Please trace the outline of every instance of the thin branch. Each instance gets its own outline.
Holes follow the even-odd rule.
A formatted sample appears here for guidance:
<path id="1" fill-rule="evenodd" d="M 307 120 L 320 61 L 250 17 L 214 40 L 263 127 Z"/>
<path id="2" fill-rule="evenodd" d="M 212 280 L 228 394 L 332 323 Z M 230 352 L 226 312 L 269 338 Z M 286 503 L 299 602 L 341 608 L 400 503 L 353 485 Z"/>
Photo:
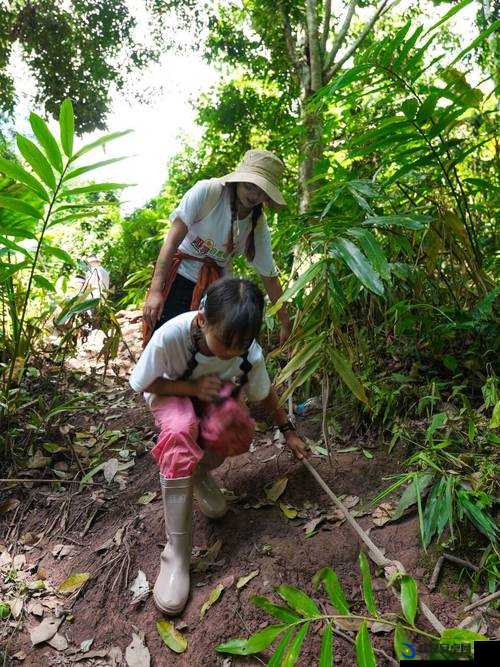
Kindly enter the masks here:
<path id="1" fill-rule="evenodd" d="M 327 83 L 332 77 L 352 55 L 359 47 L 365 39 L 384 10 L 388 11 L 392 7 L 399 3 L 399 0 L 395 0 L 392 4 L 388 6 L 389 0 L 383 0 L 382 2 L 369 21 L 365 25 L 364 29 L 346 53 L 337 63 L 333 63 L 330 68 L 326 73 L 324 77 L 324 82 Z"/>
<path id="2" fill-rule="evenodd" d="M 324 0 L 323 21 L 323 30 L 322 34 L 321 43 L 322 53 L 325 54 L 326 52 L 326 46 L 330 30 L 331 16 L 331 0 Z"/>
<path id="3" fill-rule="evenodd" d="M 306 0 L 306 20 L 308 37 L 309 53 L 309 63 L 311 87 L 313 91 L 320 90 L 322 83 L 322 74 L 323 72 L 322 65 L 317 13 L 316 0 Z"/>
<path id="4" fill-rule="evenodd" d="M 328 72 L 331 68 L 335 60 L 335 58 L 345 39 L 355 12 L 358 0 L 351 0 L 345 19 L 335 39 L 334 39 L 330 53 L 326 55 L 326 44 L 328 36 L 323 35 L 324 39 L 325 58 L 324 65 L 324 73 Z"/>
<path id="5" fill-rule="evenodd" d="M 303 74 L 299 56 L 297 51 L 296 44 L 293 38 L 291 26 L 288 16 L 283 6 L 283 2 L 279 1 L 279 7 L 282 18 L 285 42 L 288 54 L 295 74 L 299 82 L 303 83 Z"/>

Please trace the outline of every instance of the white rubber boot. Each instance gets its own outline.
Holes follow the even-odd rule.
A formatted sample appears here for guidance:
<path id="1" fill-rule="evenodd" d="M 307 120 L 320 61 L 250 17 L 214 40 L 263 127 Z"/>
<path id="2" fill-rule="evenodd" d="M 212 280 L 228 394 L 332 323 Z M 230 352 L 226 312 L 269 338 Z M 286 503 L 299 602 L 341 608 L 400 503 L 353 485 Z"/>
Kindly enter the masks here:
<path id="1" fill-rule="evenodd" d="M 225 459 L 223 456 L 205 450 L 203 458 L 199 462 L 193 474 L 193 485 L 194 495 L 198 502 L 199 507 L 202 513 L 209 518 L 216 519 L 225 515 L 227 511 L 227 502 L 210 472 L 212 470 L 220 466 Z"/>
<path id="2" fill-rule="evenodd" d="M 160 475 L 160 482 L 162 493 L 166 527 L 167 543 L 161 555 L 160 570 L 153 589 L 153 596 L 156 606 L 163 612 L 170 615 L 178 615 L 186 605 L 190 590 L 190 577 L 189 570 L 192 546 L 192 527 L 193 483 L 191 477 L 172 479 L 168 479 Z"/>

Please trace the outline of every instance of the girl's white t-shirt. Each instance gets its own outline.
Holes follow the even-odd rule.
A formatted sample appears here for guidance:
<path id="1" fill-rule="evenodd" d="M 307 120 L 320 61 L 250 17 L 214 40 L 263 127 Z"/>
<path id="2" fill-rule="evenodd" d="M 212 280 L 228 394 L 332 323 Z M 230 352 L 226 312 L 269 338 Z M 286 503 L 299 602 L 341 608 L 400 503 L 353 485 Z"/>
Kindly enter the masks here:
<path id="1" fill-rule="evenodd" d="M 137 392 L 144 392 L 148 386 L 158 378 L 176 380 L 182 377 L 192 356 L 191 323 L 197 312 L 191 311 L 173 318 L 156 330 L 143 352 L 129 379 L 132 389 Z M 261 346 L 254 340 L 249 349 L 248 360 L 252 367 L 248 374 L 248 381 L 244 388 L 249 401 L 260 401 L 268 396 L 271 386 Z M 198 363 L 190 378 L 195 379 L 207 374 L 215 374 L 222 380 L 233 380 L 243 375 L 240 366 L 242 362 L 241 357 L 224 360 L 214 356 L 210 357 L 198 352 L 195 357 Z M 153 394 L 144 393 L 144 397 L 149 402 L 154 398 Z"/>
<path id="2" fill-rule="evenodd" d="M 179 251 L 201 258 L 210 257 L 223 269 L 226 274 L 231 273 L 231 256 L 228 252 L 227 244 L 230 237 L 231 213 L 229 188 L 224 186 L 219 200 L 213 210 L 202 220 L 197 221 L 199 211 L 207 198 L 210 185 L 209 180 L 201 180 L 188 190 L 177 207 L 170 215 L 170 220 L 180 218 L 188 228 L 187 234 L 179 246 Z M 273 277 L 278 275 L 272 252 L 270 232 L 264 214 L 254 229 L 255 257 L 250 263 L 262 276 Z M 251 214 L 242 220 L 233 221 L 233 235 L 234 255 L 244 255 L 247 238 L 251 230 Z M 179 274 L 196 283 L 201 267 L 201 262 L 193 260 L 182 260 L 178 270 Z"/>

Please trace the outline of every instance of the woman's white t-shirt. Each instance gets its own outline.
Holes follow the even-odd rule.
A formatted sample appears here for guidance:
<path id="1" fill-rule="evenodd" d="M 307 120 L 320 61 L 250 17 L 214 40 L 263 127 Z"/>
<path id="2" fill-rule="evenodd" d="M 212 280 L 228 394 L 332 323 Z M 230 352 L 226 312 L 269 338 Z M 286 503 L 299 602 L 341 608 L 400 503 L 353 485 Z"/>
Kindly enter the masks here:
<path id="1" fill-rule="evenodd" d="M 191 311 L 173 318 L 156 330 L 143 352 L 128 381 L 135 392 L 144 392 L 147 387 L 158 378 L 176 380 L 182 377 L 192 356 L 191 323 L 197 312 Z M 249 401 L 260 401 L 268 396 L 271 384 L 260 345 L 254 340 L 248 351 L 248 360 L 252 367 L 248 374 L 248 381 L 244 388 Z M 197 364 L 190 378 L 195 379 L 204 375 L 215 374 L 222 380 L 233 380 L 243 375 L 240 366 L 242 362 L 241 357 L 224 360 L 214 356 L 206 356 L 199 352 L 196 355 Z M 145 393 L 144 398 L 149 402 L 155 395 Z"/>
<path id="2" fill-rule="evenodd" d="M 169 216 L 172 221 L 179 217 L 189 229 L 179 248 L 181 252 L 201 258 L 210 257 L 227 273 L 231 273 L 231 257 L 227 247 L 230 236 L 231 217 L 230 194 L 228 186 L 224 186 L 219 200 L 211 212 L 204 218 L 198 221 L 198 214 L 207 198 L 210 187 L 210 180 L 201 180 L 188 190 L 177 207 Z M 255 249 L 255 257 L 250 263 L 262 276 L 271 277 L 278 275 L 272 252 L 270 233 L 264 214 L 254 229 Z M 233 235 L 234 255 L 244 254 L 247 238 L 251 230 L 251 214 L 245 218 L 233 222 Z M 196 283 L 201 267 L 201 262 L 193 260 L 182 260 L 178 270 L 179 274 Z"/>

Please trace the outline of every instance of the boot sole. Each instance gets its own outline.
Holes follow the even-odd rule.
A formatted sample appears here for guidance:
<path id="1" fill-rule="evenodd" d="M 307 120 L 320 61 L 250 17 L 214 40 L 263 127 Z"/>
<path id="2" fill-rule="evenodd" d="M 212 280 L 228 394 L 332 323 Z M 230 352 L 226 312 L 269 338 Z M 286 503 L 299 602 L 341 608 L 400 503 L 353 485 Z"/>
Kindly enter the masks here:
<path id="1" fill-rule="evenodd" d="M 176 608 L 171 607 L 167 608 L 161 605 L 158 601 L 156 596 L 153 591 L 153 598 L 155 605 L 159 610 L 168 615 L 172 616 L 179 615 L 184 609 L 187 603 L 187 601 L 183 605 Z"/>

